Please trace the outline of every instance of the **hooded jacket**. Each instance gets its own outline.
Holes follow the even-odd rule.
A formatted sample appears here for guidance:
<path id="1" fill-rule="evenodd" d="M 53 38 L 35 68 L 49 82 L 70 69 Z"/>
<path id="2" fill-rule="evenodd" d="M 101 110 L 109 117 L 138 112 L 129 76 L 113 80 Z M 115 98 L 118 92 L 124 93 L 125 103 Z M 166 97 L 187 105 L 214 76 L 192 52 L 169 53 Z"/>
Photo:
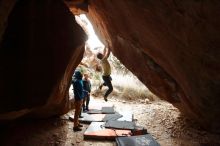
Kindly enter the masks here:
<path id="1" fill-rule="evenodd" d="M 74 93 L 75 100 L 79 100 L 83 99 L 84 95 L 83 97 L 83 86 L 82 79 L 82 75 L 80 71 L 75 71 L 72 81 L 72 82 Z"/>

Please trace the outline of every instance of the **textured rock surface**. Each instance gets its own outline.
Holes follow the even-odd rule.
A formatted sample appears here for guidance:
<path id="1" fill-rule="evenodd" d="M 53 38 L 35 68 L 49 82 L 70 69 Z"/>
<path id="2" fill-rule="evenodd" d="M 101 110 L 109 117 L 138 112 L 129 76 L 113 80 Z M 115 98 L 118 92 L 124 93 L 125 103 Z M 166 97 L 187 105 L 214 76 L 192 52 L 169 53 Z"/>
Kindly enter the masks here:
<path id="1" fill-rule="evenodd" d="M 0 24 L 0 42 L 4 33 L 4 31 L 7 25 L 7 22 L 8 16 L 13 8 L 16 2 L 16 0 L 0 0 L 0 21 L 1 19 Z"/>
<path id="2" fill-rule="evenodd" d="M 183 112 L 194 118 L 206 128 L 210 128 L 215 131 L 220 131 L 220 89 L 220 28 L 220 21 L 218 18 L 220 14 L 220 2 L 216 0 L 211 1 L 185 0 L 187 1 L 147 0 L 142 0 L 134 1 L 130 0 L 124 1 L 113 0 L 109 1 L 101 0 L 92 0 L 90 2 L 88 15 L 103 42 L 111 48 L 114 55 L 144 83 L 148 86 L 151 91 L 180 108 Z"/>
<path id="3" fill-rule="evenodd" d="M 90 0 L 88 17 L 89 16 L 103 42 L 111 48 L 114 55 L 144 83 L 153 92 L 178 107 L 182 112 L 187 114 L 197 120 L 201 125 L 214 131 L 220 132 L 220 63 L 220 20 L 218 19 L 220 15 L 220 1 L 216 0 L 187 0 L 181 1 L 161 0 L 139 0 L 135 1 L 131 0 L 122 1 L 116 0 Z M 8 16 L 15 3 L 15 0 L 0 0 L 0 42 L 0 64 L 1 68 L 0 77 L 0 96 L 1 100 L 0 105 L 0 119 L 4 119 L 15 118 L 25 114 L 30 113 L 40 116 L 46 116 L 66 112 L 68 101 L 68 94 L 69 82 L 74 69 L 81 60 L 83 53 L 82 47 L 86 38 L 84 32 L 75 22 L 73 16 L 61 0 L 40 0 L 18 1 L 9 17 Z"/>
<path id="4" fill-rule="evenodd" d="M 85 33 L 75 21 L 74 17 L 65 4 L 60 0 L 46 0 L 42 1 L 36 0 L 31 0 L 27 1 L 18 1 L 8 18 L 6 30 L 0 30 L 4 33 L 0 47 L 0 64 L 1 68 L 0 77 L 0 96 L 1 100 L 0 105 L 0 120 L 12 119 L 28 113 L 31 113 L 40 117 L 67 112 L 69 98 L 68 94 L 71 78 L 74 70 L 81 60 L 83 56 L 84 48 L 83 48 L 86 37 Z"/>

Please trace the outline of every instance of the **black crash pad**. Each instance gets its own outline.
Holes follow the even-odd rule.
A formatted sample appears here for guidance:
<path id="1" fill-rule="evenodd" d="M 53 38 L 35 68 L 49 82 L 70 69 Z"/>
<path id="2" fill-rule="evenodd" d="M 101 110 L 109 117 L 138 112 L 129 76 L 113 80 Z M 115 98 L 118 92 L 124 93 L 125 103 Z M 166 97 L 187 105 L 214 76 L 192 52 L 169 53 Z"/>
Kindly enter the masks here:
<path id="1" fill-rule="evenodd" d="M 155 140 L 154 139 L 150 134 L 146 134 L 146 135 L 133 136 L 127 137 L 116 137 L 116 140 L 117 146 L 160 146 L 158 142 Z"/>

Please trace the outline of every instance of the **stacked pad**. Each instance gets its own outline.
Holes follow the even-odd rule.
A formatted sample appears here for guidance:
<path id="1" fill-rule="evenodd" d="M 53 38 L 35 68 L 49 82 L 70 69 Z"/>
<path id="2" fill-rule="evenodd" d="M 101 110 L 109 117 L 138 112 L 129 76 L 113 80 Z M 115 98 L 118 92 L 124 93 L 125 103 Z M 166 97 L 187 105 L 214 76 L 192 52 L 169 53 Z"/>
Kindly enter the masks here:
<path id="1" fill-rule="evenodd" d="M 114 139 L 118 136 L 131 136 L 131 130 L 112 129 L 108 129 L 104 127 L 105 123 L 106 122 L 92 122 L 87 129 L 84 134 L 84 139 L 89 139 L 104 140 L 102 139 L 107 140 L 116 140 Z"/>
<path id="2" fill-rule="evenodd" d="M 115 112 L 113 107 L 102 107 L 99 109 L 92 109 L 86 113 L 82 114 L 83 118 L 80 118 L 80 121 L 86 123 L 91 123 L 84 133 L 84 139 L 108 140 L 116 140 L 117 145 L 120 146 L 159 146 L 159 145 L 153 138 L 150 134 L 147 134 L 147 130 L 142 127 L 136 125 L 133 121 L 133 115 L 132 113 L 128 111 L 119 113 Z"/>

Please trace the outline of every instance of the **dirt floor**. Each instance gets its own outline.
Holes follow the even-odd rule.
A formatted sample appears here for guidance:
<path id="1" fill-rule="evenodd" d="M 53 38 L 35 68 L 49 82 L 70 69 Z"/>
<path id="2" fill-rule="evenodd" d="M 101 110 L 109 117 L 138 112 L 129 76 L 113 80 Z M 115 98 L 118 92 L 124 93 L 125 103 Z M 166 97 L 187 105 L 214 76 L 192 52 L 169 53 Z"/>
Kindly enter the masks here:
<path id="1" fill-rule="evenodd" d="M 144 126 L 153 137 L 163 146 L 216 146 L 220 145 L 220 135 L 208 133 L 202 129 L 194 122 L 181 116 L 178 110 L 168 103 L 163 101 L 159 101 L 149 102 L 139 100 L 134 102 L 124 101 L 112 98 L 107 102 L 114 105 L 116 111 L 121 110 L 132 111 L 137 125 Z M 70 146 L 116 146 L 116 143 L 113 141 L 88 141 L 83 139 L 83 133 L 89 125 L 84 124 L 83 131 L 79 132 L 73 132 L 73 123 L 69 119 L 69 115 L 73 115 L 73 111 L 70 112 L 60 117 L 54 117 L 49 119 L 39 120 L 20 120 L 15 123 L 11 123 L 8 127 L 2 127 L 0 132 L 1 138 L 0 145 L 3 146 Z M 99 98 L 92 98 L 90 104 L 105 104 L 104 100 Z"/>

